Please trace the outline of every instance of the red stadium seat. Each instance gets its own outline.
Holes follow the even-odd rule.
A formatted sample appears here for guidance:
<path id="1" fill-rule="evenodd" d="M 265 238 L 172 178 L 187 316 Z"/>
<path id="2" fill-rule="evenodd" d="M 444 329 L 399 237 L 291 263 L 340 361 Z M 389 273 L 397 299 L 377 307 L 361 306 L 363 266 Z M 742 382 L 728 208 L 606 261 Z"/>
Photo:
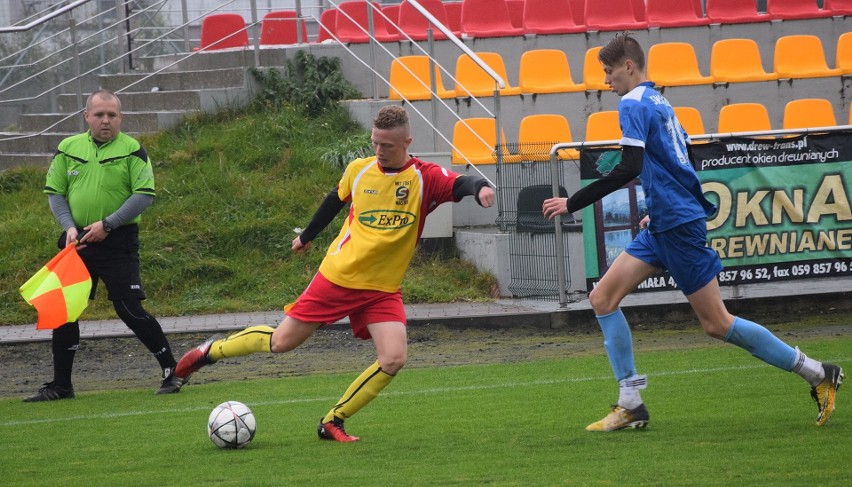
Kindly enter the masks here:
<path id="1" fill-rule="evenodd" d="M 833 15 L 831 10 L 823 10 L 819 9 L 815 0 L 767 0 L 767 12 L 772 20 L 791 20 L 829 17 Z"/>
<path id="2" fill-rule="evenodd" d="M 696 16 L 696 12 L 692 2 L 687 3 L 681 0 L 648 0 L 647 9 L 648 21 L 650 27 L 681 27 L 707 25 L 711 22 L 703 16 Z"/>
<path id="3" fill-rule="evenodd" d="M 580 25 L 585 25 L 585 6 L 586 0 L 569 0 L 571 4 L 572 14 L 573 12 L 575 24 Z"/>
<path id="4" fill-rule="evenodd" d="M 395 25 L 399 25 L 400 10 L 401 6 L 397 4 L 398 5 L 389 5 L 381 7 L 382 13 L 388 18 L 384 20 L 386 26 L 386 30 L 392 35 L 401 37 L 401 33 Z"/>
<path id="5" fill-rule="evenodd" d="M 341 42 L 354 43 L 369 43 L 368 26 L 368 15 L 373 14 L 374 37 L 380 42 L 391 42 L 399 40 L 399 36 L 388 33 L 385 20 L 375 9 L 370 7 L 367 3 L 361 0 L 349 0 L 339 4 L 335 25 L 336 34 Z M 373 7 L 379 8 L 378 4 L 374 2 Z"/>
<path id="6" fill-rule="evenodd" d="M 634 16 L 637 21 L 643 22 L 647 21 L 647 10 L 645 0 L 631 0 Z"/>
<path id="7" fill-rule="evenodd" d="M 241 15 L 234 13 L 207 14 L 202 20 L 199 50 L 214 50 L 239 47 L 248 47 L 249 41 L 245 21 Z"/>
<path id="8" fill-rule="evenodd" d="M 706 5 L 706 16 L 714 24 L 752 23 L 755 22 L 765 22 L 770 20 L 770 16 L 765 14 L 758 13 L 756 3 L 752 0 L 707 0 Z"/>
<path id="9" fill-rule="evenodd" d="M 328 40 L 333 40 L 336 35 L 336 17 L 337 11 L 333 8 L 322 11 L 319 21 L 319 27 L 317 41 L 319 43 Z"/>
<path id="10" fill-rule="evenodd" d="M 507 7 L 509 11 L 510 20 L 514 28 L 523 28 L 523 18 L 526 0 L 506 0 Z"/>
<path id="11" fill-rule="evenodd" d="M 448 25 L 453 32 L 461 32 L 461 23 L 462 2 L 444 2 L 444 9 L 447 15 Z"/>
<path id="12" fill-rule="evenodd" d="M 301 41 L 304 43 L 308 42 L 306 24 L 304 20 L 297 20 L 297 13 L 294 11 L 273 11 L 264 15 L 261 26 L 260 45 L 289 45 L 298 43 L 297 32 L 297 21 L 300 25 L 302 30 Z"/>
<path id="13" fill-rule="evenodd" d="M 514 27 L 510 19 L 508 7 L 505 0 L 463 0 L 462 5 L 461 28 L 462 33 L 474 38 L 491 37 L 518 36 L 523 35 L 523 29 Z"/>
<path id="14" fill-rule="evenodd" d="M 585 22 L 588 30 L 593 31 L 631 30 L 646 29 L 648 26 L 647 22 L 637 20 L 633 9 L 632 0 L 612 0 L 602 1 L 590 0 L 586 2 L 585 11 Z"/>
<path id="15" fill-rule="evenodd" d="M 585 26 L 576 24 L 571 7 L 571 0 L 526 0 L 523 18 L 524 32 L 531 34 L 562 34 L 582 32 L 586 30 Z"/>
<path id="16" fill-rule="evenodd" d="M 834 16 L 852 16 L 852 0 L 823 0 L 823 9 L 831 11 Z"/>
<path id="17" fill-rule="evenodd" d="M 433 39 L 446 39 L 446 36 L 434 26 L 431 25 L 428 20 L 407 1 L 403 1 L 400 7 L 399 23 L 401 30 L 413 40 L 427 40 L 427 29 L 431 26 L 433 33 Z M 449 20 L 443 3 L 439 0 L 419 0 L 418 3 L 422 6 L 434 17 L 440 22 L 449 28 L 456 36 L 461 35 L 459 31 L 453 28 Z"/>

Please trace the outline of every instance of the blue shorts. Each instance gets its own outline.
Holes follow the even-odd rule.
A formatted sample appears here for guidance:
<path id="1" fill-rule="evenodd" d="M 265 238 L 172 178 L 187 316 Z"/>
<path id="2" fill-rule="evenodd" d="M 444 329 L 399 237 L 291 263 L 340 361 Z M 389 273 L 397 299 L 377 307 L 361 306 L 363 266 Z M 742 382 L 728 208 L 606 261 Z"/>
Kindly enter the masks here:
<path id="1" fill-rule="evenodd" d="M 707 245 L 706 234 L 706 221 L 701 218 L 666 231 L 653 234 L 646 229 L 640 232 L 624 251 L 629 254 L 655 267 L 667 269 L 684 294 L 689 295 L 699 290 L 714 279 L 723 268 L 718 254 Z"/>

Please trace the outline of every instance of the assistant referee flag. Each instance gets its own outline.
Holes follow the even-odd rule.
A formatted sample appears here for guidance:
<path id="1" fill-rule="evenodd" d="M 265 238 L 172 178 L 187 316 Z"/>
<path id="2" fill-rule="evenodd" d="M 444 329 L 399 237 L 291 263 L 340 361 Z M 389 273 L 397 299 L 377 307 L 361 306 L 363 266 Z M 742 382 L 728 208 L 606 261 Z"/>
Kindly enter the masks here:
<path id="1" fill-rule="evenodd" d="M 38 311 L 37 329 L 55 329 L 66 323 L 77 320 L 87 306 L 92 286 L 92 281 L 89 273 L 82 260 L 77 253 L 75 245 L 67 245 L 30 279 L 20 287 L 19 291 L 24 299 Z"/>

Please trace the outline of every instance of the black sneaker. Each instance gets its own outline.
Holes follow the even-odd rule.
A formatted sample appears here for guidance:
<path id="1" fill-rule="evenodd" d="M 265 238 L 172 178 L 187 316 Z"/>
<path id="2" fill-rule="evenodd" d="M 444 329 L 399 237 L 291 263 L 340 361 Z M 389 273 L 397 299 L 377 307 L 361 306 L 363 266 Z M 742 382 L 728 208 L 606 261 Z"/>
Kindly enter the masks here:
<path id="1" fill-rule="evenodd" d="M 33 402 L 50 401 L 64 399 L 70 399 L 76 397 L 72 386 L 66 388 L 54 385 L 54 382 L 50 382 L 43 385 L 35 395 L 23 399 L 23 402 Z"/>
<path id="2" fill-rule="evenodd" d="M 164 372 L 165 378 L 164 378 L 160 387 L 156 392 L 156 394 L 170 394 L 179 392 L 184 382 L 183 380 L 176 376 L 173 369 L 165 369 Z"/>

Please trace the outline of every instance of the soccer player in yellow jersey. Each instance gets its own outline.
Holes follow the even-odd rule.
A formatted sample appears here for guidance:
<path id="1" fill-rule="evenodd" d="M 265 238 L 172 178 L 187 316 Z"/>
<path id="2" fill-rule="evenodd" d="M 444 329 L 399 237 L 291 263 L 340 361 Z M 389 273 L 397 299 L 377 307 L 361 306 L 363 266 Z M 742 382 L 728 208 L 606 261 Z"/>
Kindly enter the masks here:
<path id="1" fill-rule="evenodd" d="M 373 339 L 378 358 L 349 387 L 334 407 L 319 421 L 318 434 L 321 439 L 343 442 L 358 441 L 358 437 L 350 435 L 344 430 L 344 422 L 379 394 L 405 365 L 407 358 L 406 318 L 400 291 L 400 284 L 412 258 L 427 215 L 444 202 L 456 202 L 471 194 L 482 207 L 493 206 L 495 194 L 485 179 L 456 174 L 435 164 L 422 161 L 410 155 L 407 150 L 412 140 L 407 112 L 401 106 L 386 106 L 379 111 L 373 122 L 371 139 L 375 156 L 351 161 L 336 188 L 327 195 L 307 227 L 291 244 L 294 252 L 302 252 L 309 248 L 314 237 L 329 224 L 340 210 L 349 205 L 348 215 L 337 237 L 330 246 L 315 277 L 296 301 L 285 307 L 286 317 L 278 327 L 253 326 L 224 338 L 214 337 L 188 352 L 178 362 L 175 374 L 186 382 L 192 373 L 221 359 L 263 352 L 282 353 L 298 347 L 320 327 L 348 316 L 355 336 L 361 339 Z"/>

